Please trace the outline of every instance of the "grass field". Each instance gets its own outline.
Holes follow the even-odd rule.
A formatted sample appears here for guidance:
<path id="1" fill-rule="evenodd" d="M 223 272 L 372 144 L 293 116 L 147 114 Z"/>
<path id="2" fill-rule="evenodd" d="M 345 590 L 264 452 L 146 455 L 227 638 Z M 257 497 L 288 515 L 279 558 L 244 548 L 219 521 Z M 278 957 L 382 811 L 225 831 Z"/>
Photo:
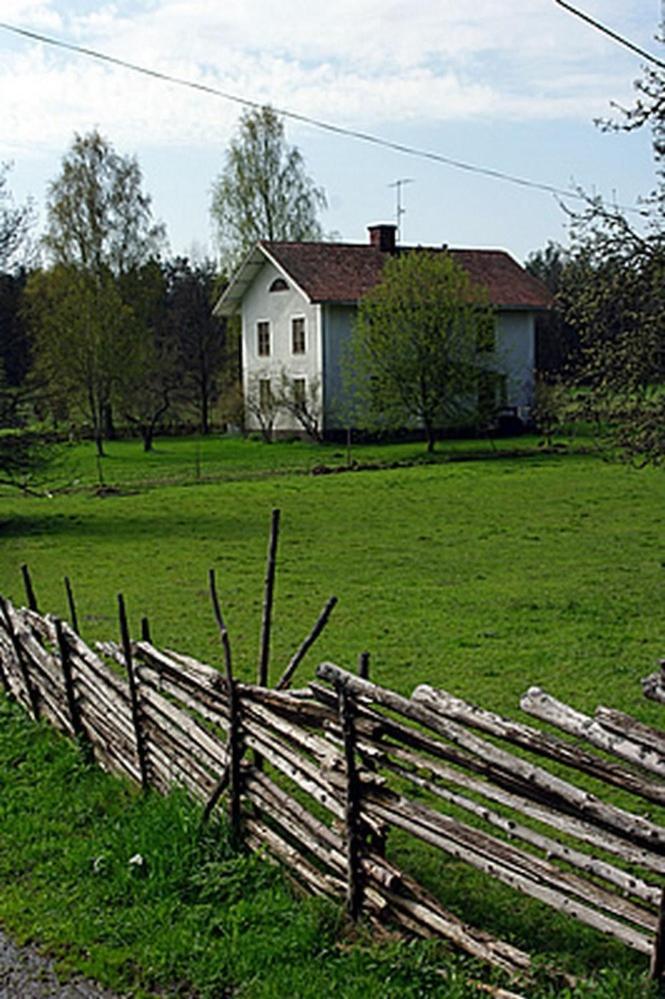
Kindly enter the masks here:
<path id="1" fill-rule="evenodd" d="M 524 457 L 450 462 L 451 451 L 478 451 L 480 444 L 451 443 L 435 463 L 334 475 L 303 475 L 311 467 L 346 462 L 345 451 L 296 443 L 267 446 L 245 441 L 159 441 L 155 455 L 142 456 L 138 443 L 112 445 L 103 465 L 104 482 L 117 488 L 100 495 L 92 487 L 98 477 L 91 446 L 71 449 L 79 485 L 75 491 L 39 500 L 5 492 L 0 498 L 0 593 L 22 601 L 20 564 L 29 563 L 41 609 L 66 614 L 63 575 L 73 580 L 84 636 L 93 639 L 117 636 L 116 594 L 123 591 L 136 633 L 141 614 L 149 615 L 155 641 L 219 663 L 217 636 L 207 594 L 207 572 L 215 567 L 239 674 L 248 679 L 255 673 L 268 523 L 272 507 L 280 507 L 283 520 L 275 607 L 273 671 L 275 678 L 331 593 L 340 600 L 325 634 L 300 670 L 303 683 L 324 657 L 352 668 L 361 649 L 371 651 L 373 678 L 408 694 L 419 681 L 442 686 L 485 707 L 516 715 L 521 691 L 536 683 L 585 711 L 603 702 L 663 725 L 662 711 L 642 699 L 639 680 L 664 652 L 665 538 L 665 479 L 662 472 L 608 464 L 588 454 L 538 455 L 533 441 L 519 441 Z M 521 904 L 502 923 L 507 935 L 553 939 L 564 960 L 592 959 L 596 939 L 558 929 Z M 635 961 L 615 948 L 597 945 L 597 961 L 615 967 L 585 995 L 646 995 Z M 6 855 L 1 872 L 0 918 L 28 933 L 29 923 L 4 885 L 11 884 L 11 860 L 22 842 L 18 825 L 0 848 Z M 446 880 L 452 902 L 471 917 L 488 899 L 464 899 L 468 884 L 456 865 L 434 872 L 425 853 L 412 859 L 433 881 Z M 410 462 L 423 456 L 419 445 L 353 450 L 357 462 Z M 367 984 L 365 962 L 378 960 L 352 948 L 355 971 L 340 995 L 398 995 Z M 251 964 L 229 978 L 243 981 L 246 995 L 269 995 L 274 974 L 252 979 Z M 431 954 L 415 948 L 406 955 L 398 948 L 394 955 L 397 980 L 411 961 L 429 976 Z M 26 861 L 19 884 L 37 898 L 38 868 Z M 461 995 L 456 984 L 430 985 L 418 994 Z M 325 944 L 335 951 L 333 923 L 326 923 Z M 42 935 L 49 943 L 58 938 L 53 927 Z M 19 794 L 8 778 L 5 796 Z M 113 969 L 114 957 L 106 955 L 101 966 Z M 302 984 L 291 993 L 314 996 Z M 498 895 L 495 910 L 506 907 L 505 896 Z M 189 484 L 154 486 L 165 479 Z M 244 926 L 251 927 L 257 914 L 248 913 Z M 16 750 L 7 749 L 0 772 Z M 377 982 L 386 974 L 379 960 Z"/>

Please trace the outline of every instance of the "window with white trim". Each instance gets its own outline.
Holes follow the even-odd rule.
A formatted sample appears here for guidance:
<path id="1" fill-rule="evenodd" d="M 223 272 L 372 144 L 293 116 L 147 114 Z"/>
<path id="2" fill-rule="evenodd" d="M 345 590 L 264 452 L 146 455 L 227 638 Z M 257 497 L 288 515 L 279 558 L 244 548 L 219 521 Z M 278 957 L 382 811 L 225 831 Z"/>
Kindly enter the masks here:
<path id="1" fill-rule="evenodd" d="M 306 403 L 306 378 L 294 378 L 292 383 L 293 393 L 293 401 L 296 406 L 304 406 Z"/>
<path id="2" fill-rule="evenodd" d="M 272 407 L 273 401 L 270 379 L 259 379 L 259 402 L 260 408 L 263 412 L 270 411 Z"/>
<path id="3" fill-rule="evenodd" d="M 270 356 L 271 351 L 270 336 L 270 321 L 258 321 L 256 326 L 257 332 L 257 354 L 260 356 Z"/>
<path id="4" fill-rule="evenodd" d="M 304 354 L 306 351 L 305 317 L 294 317 L 291 321 L 291 348 L 293 354 Z"/>

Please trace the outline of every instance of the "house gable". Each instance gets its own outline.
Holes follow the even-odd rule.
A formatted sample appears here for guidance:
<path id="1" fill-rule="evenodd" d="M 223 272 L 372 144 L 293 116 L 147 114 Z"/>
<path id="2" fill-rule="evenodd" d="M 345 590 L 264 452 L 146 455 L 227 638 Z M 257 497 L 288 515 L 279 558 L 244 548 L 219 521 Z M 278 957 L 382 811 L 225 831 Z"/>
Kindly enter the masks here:
<path id="1" fill-rule="evenodd" d="M 395 254 L 424 252 L 447 253 L 466 270 L 473 283 L 485 288 L 496 313 L 496 356 L 505 372 L 505 403 L 518 409 L 530 406 L 534 377 L 534 319 L 537 312 L 552 307 L 549 291 L 504 251 L 394 246 L 394 226 L 373 226 L 369 244 L 276 242 L 257 242 L 215 307 L 215 314 L 229 316 L 241 310 L 243 331 L 243 382 L 246 399 L 250 383 L 260 379 L 276 385 L 284 373 L 292 380 L 320 387 L 323 428 L 344 427 L 349 419 L 342 374 L 342 357 L 359 300 L 380 281 L 385 261 Z M 292 421 L 282 415 L 275 426 L 279 430 L 297 430 Z M 294 343 L 301 341 L 304 326 L 305 350 L 294 350 Z M 294 319 L 300 324 L 295 341 L 293 330 Z"/>
<path id="2" fill-rule="evenodd" d="M 252 393 L 257 394 L 259 382 L 270 382 L 271 390 L 277 395 L 284 377 L 303 380 L 309 386 L 321 383 L 321 359 L 319 306 L 310 302 L 304 294 L 276 264 L 264 256 L 262 266 L 255 271 L 251 284 L 245 290 L 241 301 L 243 387 L 246 399 Z M 276 430 L 288 431 L 297 429 L 284 414 L 280 414 L 275 425 Z"/>

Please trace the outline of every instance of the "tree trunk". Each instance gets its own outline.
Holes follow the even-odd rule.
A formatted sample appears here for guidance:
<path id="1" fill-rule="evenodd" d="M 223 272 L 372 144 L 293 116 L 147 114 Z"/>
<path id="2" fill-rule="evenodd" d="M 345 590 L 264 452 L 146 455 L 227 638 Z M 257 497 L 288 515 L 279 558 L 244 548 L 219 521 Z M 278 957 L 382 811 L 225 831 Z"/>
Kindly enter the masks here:
<path id="1" fill-rule="evenodd" d="M 102 409 L 102 419 L 104 435 L 107 440 L 114 440 L 116 437 L 116 433 L 113 418 L 112 404 L 109 402 L 103 404 Z"/>

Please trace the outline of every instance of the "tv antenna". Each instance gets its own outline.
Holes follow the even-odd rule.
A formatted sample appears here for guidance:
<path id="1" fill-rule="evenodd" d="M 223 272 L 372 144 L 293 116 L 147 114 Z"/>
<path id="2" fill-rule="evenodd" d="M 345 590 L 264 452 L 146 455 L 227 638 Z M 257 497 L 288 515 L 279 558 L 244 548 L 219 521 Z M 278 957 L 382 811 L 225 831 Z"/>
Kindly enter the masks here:
<path id="1" fill-rule="evenodd" d="M 397 244 L 401 242 L 401 217 L 406 211 L 402 204 L 402 187 L 415 181 L 411 178 L 399 178 L 387 186 L 396 188 L 396 227 L 397 225 L 396 240 Z"/>

